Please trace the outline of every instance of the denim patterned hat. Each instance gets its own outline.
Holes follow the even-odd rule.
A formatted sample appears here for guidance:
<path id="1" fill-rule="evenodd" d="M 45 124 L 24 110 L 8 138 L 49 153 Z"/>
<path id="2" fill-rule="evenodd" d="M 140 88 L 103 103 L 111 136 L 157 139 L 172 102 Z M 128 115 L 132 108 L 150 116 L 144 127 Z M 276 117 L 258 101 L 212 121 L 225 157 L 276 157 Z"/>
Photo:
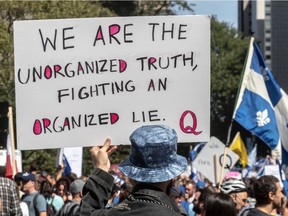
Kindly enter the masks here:
<path id="1" fill-rule="evenodd" d="M 124 161 L 119 165 L 119 169 L 122 173 L 130 178 L 140 182 L 161 182 L 166 181 L 172 179 L 180 174 L 186 170 L 187 165 L 187 161 L 185 157 L 176 154 L 177 152 L 177 135 L 175 131 L 167 126 L 161 125 L 150 125 L 148 126 L 143 126 L 137 129 L 132 133 L 130 137 L 131 145 L 131 149 L 130 153 L 129 158 Z"/>

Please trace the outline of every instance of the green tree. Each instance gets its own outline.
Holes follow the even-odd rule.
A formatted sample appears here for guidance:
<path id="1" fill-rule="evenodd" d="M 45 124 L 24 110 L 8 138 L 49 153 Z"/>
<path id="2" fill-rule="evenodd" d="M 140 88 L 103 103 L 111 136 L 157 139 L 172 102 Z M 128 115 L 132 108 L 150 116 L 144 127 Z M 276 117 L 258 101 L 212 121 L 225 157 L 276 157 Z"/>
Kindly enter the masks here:
<path id="1" fill-rule="evenodd" d="M 107 7 L 114 12 L 119 16 L 142 16 L 147 15 L 145 16 L 152 15 L 175 15 L 180 13 L 178 12 L 188 12 L 193 13 L 193 8 L 195 4 L 188 1 L 179 0 L 149 1 L 144 0 L 132 1 L 107 1 L 104 0 L 100 1 L 104 7 Z"/>
<path id="2" fill-rule="evenodd" d="M 214 17 L 212 17 L 211 22 L 211 135 L 215 136 L 222 140 L 225 144 L 227 138 L 228 128 L 232 119 L 233 110 L 242 71 L 244 64 L 247 51 L 249 44 L 249 39 L 241 37 L 235 28 L 231 27 L 228 23 L 220 22 Z"/>

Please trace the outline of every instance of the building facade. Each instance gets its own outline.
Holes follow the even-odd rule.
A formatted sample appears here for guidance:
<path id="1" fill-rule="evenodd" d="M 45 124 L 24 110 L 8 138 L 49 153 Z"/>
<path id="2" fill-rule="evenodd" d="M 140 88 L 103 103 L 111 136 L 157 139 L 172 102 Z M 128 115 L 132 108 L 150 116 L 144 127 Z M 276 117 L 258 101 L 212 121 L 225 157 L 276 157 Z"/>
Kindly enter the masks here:
<path id="1" fill-rule="evenodd" d="M 249 36 L 253 35 L 258 42 L 264 56 L 267 66 L 269 67 L 281 88 L 288 94 L 288 23 L 288 1 L 272 1 L 268 0 L 264 1 L 260 0 L 255 1 L 249 0 L 244 0 L 242 1 L 238 1 L 238 25 L 239 31 L 243 33 L 244 36 Z"/>

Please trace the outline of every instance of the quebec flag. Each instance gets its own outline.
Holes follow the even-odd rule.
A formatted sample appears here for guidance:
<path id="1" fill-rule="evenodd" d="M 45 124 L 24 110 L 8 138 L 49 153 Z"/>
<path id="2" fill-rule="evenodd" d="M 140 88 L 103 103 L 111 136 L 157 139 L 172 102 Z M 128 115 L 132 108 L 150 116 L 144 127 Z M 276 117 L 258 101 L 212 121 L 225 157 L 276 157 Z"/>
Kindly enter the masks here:
<path id="1" fill-rule="evenodd" d="M 256 42 L 251 37 L 250 45 L 240 89 L 238 93 L 238 97 L 234 111 L 233 118 L 235 120 L 247 130 L 267 144 L 272 150 L 282 143 L 282 163 L 288 164 L 288 98 L 285 92 L 278 85 L 269 69 L 266 66 L 260 50 Z"/>

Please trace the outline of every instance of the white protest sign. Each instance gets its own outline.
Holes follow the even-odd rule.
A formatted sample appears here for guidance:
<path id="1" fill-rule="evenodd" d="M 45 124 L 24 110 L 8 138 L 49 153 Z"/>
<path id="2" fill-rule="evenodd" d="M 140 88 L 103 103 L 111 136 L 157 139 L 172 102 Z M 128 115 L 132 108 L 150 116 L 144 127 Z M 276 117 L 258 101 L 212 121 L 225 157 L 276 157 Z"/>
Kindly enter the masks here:
<path id="1" fill-rule="evenodd" d="M 65 155 L 71 169 L 71 172 L 75 173 L 78 177 L 82 176 L 82 164 L 83 148 L 81 147 L 69 147 L 65 148 L 62 148 L 58 149 L 56 159 L 56 167 L 58 167 L 64 165 L 65 167 L 65 164 L 63 160 L 63 155 Z"/>
<path id="2" fill-rule="evenodd" d="M 15 150 L 15 158 L 17 166 L 17 170 L 18 172 L 22 172 L 22 155 L 20 150 Z M 7 155 L 7 151 L 5 150 L 0 150 L 0 166 L 6 166 Z"/>
<path id="3" fill-rule="evenodd" d="M 68 161 L 72 171 L 74 173 L 79 177 L 83 176 L 82 175 L 82 162 L 83 148 L 81 147 L 72 147 L 70 148 L 64 148 L 64 152 L 65 156 Z"/>
<path id="4" fill-rule="evenodd" d="M 176 129 L 180 142 L 197 142 L 208 141 L 210 136 L 210 18 L 206 16 L 193 16 L 122 17 L 18 21 L 14 22 L 14 38 L 17 140 L 19 149 L 37 149 L 102 145 L 106 137 L 111 137 L 113 144 L 129 144 L 129 135 L 141 125 L 164 124 Z"/>
<path id="5" fill-rule="evenodd" d="M 218 183 L 220 180 L 220 178 L 222 166 L 224 159 L 224 153 L 225 145 L 219 140 L 215 137 L 211 137 L 210 141 L 205 145 L 196 158 L 193 162 L 192 165 L 208 179 L 214 184 Z M 224 176 L 223 174 L 224 177 L 229 170 L 233 167 L 238 160 L 240 158 L 235 153 L 228 148 L 227 151 L 224 168 Z M 216 158 L 215 163 L 216 161 L 216 167 L 214 164 L 214 154 Z M 216 170 L 217 172 L 217 177 L 216 175 Z M 216 176 L 217 178 L 217 182 L 216 181 Z"/>
<path id="6" fill-rule="evenodd" d="M 264 175 L 270 175 L 275 176 L 279 181 L 282 188 L 283 186 L 282 179 L 281 177 L 279 165 L 265 165 L 264 170 Z"/>

